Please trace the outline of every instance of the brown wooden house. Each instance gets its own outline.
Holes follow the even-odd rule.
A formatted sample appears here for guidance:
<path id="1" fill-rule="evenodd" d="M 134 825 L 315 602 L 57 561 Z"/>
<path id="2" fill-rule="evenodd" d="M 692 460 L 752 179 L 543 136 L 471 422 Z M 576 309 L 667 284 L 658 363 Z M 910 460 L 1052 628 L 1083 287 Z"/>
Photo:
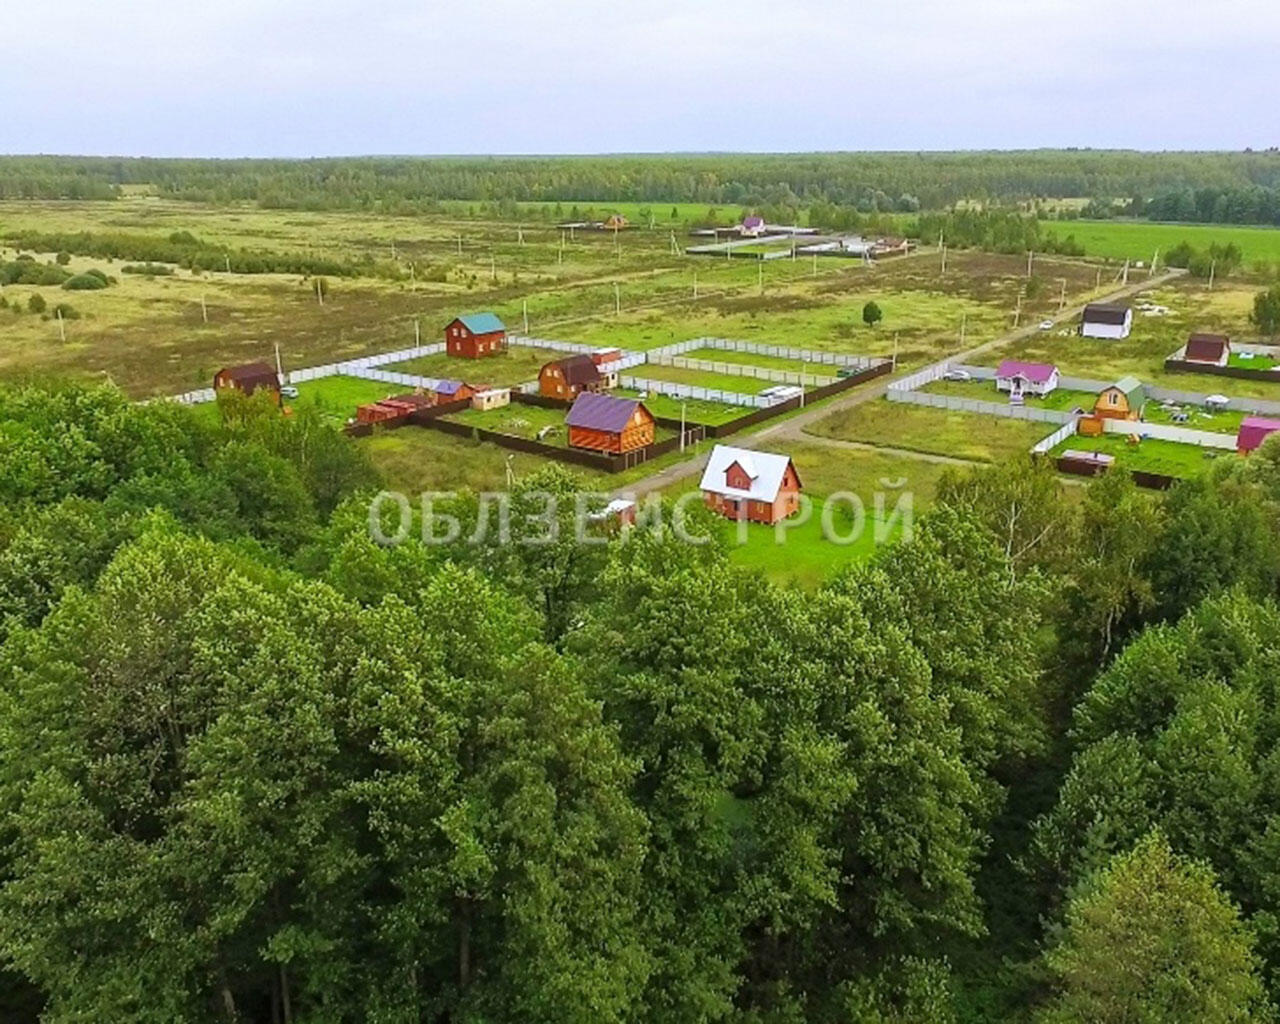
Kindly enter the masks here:
<path id="1" fill-rule="evenodd" d="M 446 351 L 450 356 L 475 359 L 494 355 L 507 350 L 507 340 L 505 326 L 497 316 L 490 312 L 463 315 L 454 319 L 445 328 Z"/>
<path id="2" fill-rule="evenodd" d="M 1106 419 L 1138 420 L 1145 400 L 1145 390 L 1141 382 L 1134 377 L 1128 376 L 1100 392 L 1094 408 L 1094 416 Z"/>
<path id="3" fill-rule="evenodd" d="M 749 521 L 771 525 L 795 513 L 800 507 L 801 482 L 792 460 L 784 455 L 756 451 L 725 445 L 716 445 L 711 454 L 700 483 L 707 506 L 713 511 L 732 519 L 744 518 Z"/>
<path id="4" fill-rule="evenodd" d="M 1190 336 L 1185 348 L 1184 361 L 1217 366 L 1226 366 L 1230 356 L 1230 342 L 1227 336 L 1203 333 L 1195 333 Z"/>
<path id="5" fill-rule="evenodd" d="M 280 397 L 280 382 L 276 370 L 264 361 L 246 364 L 223 368 L 214 375 L 213 386 L 215 391 L 230 389 L 238 391 L 249 397 L 259 390 L 270 390 L 278 402 Z"/>
<path id="6" fill-rule="evenodd" d="M 639 399 L 626 399 L 598 393 L 584 392 L 577 397 L 565 420 L 569 430 L 568 440 L 569 446 L 600 452 L 619 454 L 646 447 L 655 441 L 655 419 Z"/>
<path id="7" fill-rule="evenodd" d="M 598 367 L 590 355 L 572 355 L 546 364 L 539 371 L 539 393 L 545 397 L 572 400 L 583 392 L 603 390 L 605 380 Z"/>

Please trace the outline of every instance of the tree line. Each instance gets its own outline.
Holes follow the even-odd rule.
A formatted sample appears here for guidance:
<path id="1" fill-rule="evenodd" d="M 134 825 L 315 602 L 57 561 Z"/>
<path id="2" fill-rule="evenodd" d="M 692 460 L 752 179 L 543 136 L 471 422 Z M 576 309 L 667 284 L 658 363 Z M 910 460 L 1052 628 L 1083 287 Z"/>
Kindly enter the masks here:
<path id="1" fill-rule="evenodd" d="M 547 493 L 567 518 L 580 481 L 557 466 L 519 480 L 510 498 L 511 544 L 481 527 L 493 505 L 464 493 L 440 505 L 462 528 L 453 542 L 388 545 L 370 539 L 369 502 L 378 477 L 359 449 L 302 407 L 286 420 L 262 399 L 226 401 L 217 422 L 165 403 L 134 406 L 109 387 L 0 387 L 0 965 L 0 1007 L 6 1020 L 246 1021 L 883 1022 L 1266 1019 L 1280 990 L 1280 819 L 1274 747 L 1280 724 L 1280 441 L 1157 496 L 1114 473 L 1066 503 L 1051 469 L 1027 463 L 947 478 L 910 539 L 839 571 L 814 592 L 779 588 L 730 564 L 719 530 L 693 512 L 709 543 L 692 546 L 663 528 L 585 546 L 565 527 L 543 544 Z"/>
<path id="2" fill-rule="evenodd" d="M 371 157 L 298 160 L 218 160 L 74 157 L 0 157 L 0 198 L 109 198 L 129 187 L 149 187 L 160 195 L 213 203 L 248 201 L 279 209 L 361 209 L 392 213 L 425 212 L 440 200 L 507 200 L 529 202 L 688 202 L 761 206 L 828 202 L 869 212 L 912 211 L 916 205 L 935 210 L 967 199 L 1007 204 L 1047 197 L 1152 197 L 1200 189 L 1241 190 L 1280 188 L 1280 151 L 1217 153 L 1084 150 L 1037 150 L 1000 152 L 756 154 L 548 157 Z"/>

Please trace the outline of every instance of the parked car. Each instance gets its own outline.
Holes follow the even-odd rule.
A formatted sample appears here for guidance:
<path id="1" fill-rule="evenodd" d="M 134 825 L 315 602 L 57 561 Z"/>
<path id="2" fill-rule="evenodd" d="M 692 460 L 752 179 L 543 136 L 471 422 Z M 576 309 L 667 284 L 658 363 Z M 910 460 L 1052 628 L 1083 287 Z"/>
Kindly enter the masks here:
<path id="1" fill-rule="evenodd" d="M 948 371 L 943 375 L 943 379 L 953 381 L 968 381 L 972 379 L 971 375 L 968 371 L 957 369 L 953 369 Z"/>
<path id="2" fill-rule="evenodd" d="M 284 398 L 295 399 L 299 397 L 299 392 L 297 387 L 292 385 L 283 385 L 280 389 L 280 393 Z"/>
<path id="3" fill-rule="evenodd" d="M 1045 331 L 1052 330 L 1056 324 L 1051 320 L 1043 320 L 1038 326 L 1040 331 Z"/>

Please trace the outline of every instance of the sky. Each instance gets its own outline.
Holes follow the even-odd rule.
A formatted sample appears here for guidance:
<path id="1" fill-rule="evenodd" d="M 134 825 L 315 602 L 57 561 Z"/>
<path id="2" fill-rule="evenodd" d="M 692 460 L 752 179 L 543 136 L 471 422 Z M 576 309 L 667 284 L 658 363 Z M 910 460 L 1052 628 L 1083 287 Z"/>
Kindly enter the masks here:
<path id="1" fill-rule="evenodd" d="M 1237 149 L 1280 145 L 1280 114 L 1275 87 L 1280 5 L 1271 0 L 1166 0 L 1159 4 L 1104 0 L 602 0 L 201 0 L 59 0 L 54 4 L 9 2 L 3 20 L 7 44 L 0 65 L 0 152 L 215 157 L 428 154 L 995 149 L 1075 146 L 1150 149 Z"/>

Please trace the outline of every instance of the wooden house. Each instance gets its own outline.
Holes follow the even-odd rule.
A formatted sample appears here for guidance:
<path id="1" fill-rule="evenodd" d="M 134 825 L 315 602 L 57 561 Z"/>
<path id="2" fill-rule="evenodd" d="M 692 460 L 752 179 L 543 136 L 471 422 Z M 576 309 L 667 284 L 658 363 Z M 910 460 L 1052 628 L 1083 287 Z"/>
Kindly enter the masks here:
<path id="1" fill-rule="evenodd" d="M 586 391 L 601 391 L 607 382 L 591 356 L 583 354 L 564 357 L 546 364 L 539 370 L 539 393 L 545 397 L 571 400 Z"/>
<path id="2" fill-rule="evenodd" d="M 567 415 L 568 443 L 572 447 L 617 454 L 636 450 L 652 445 L 655 437 L 655 422 L 653 416 L 639 399 L 627 399 L 591 392 L 585 392 L 578 395 Z"/>
<path id="3" fill-rule="evenodd" d="M 235 390 L 249 396 L 261 389 L 274 393 L 276 400 L 280 399 L 280 381 L 275 369 L 265 362 L 256 362 L 247 364 L 223 368 L 214 375 L 213 384 L 214 391 Z"/>
<path id="4" fill-rule="evenodd" d="M 1019 360 L 1003 360 L 996 371 L 996 380 L 997 390 L 1006 392 L 1013 396 L 1030 395 L 1042 397 L 1057 389 L 1059 374 L 1057 367 L 1051 364 L 1017 361 Z"/>
<path id="5" fill-rule="evenodd" d="M 1090 303 L 1084 309 L 1079 330 L 1080 336 L 1116 340 L 1128 337 L 1132 327 L 1132 310 L 1126 306 L 1108 303 Z"/>
<path id="6" fill-rule="evenodd" d="M 439 380 L 431 391 L 435 404 L 442 404 L 465 399 L 470 400 L 477 391 L 476 388 L 459 380 Z"/>
<path id="7" fill-rule="evenodd" d="M 629 223 L 626 217 L 616 213 L 609 216 L 602 224 L 603 230 L 616 231 L 627 228 Z"/>
<path id="8" fill-rule="evenodd" d="M 727 445 L 715 445 L 699 485 L 708 508 L 726 517 L 771 525 L 795 513 L 799 509 L 801 483 L 794 465 L 788 456 L 750 450 Z"/>
<path id="9" fill-rule="evenodd" d="M 1248 454 L 1258 448 L 1271 435 L 1280 431 L 1280 419 L 1273 419 L 1256 416 L 1248 416 L 1242 421 L 1237 438 L 1237 451 L 1241 454 Z"/>
<path id="10" fill-rule="evenodd" d="M 1183 358 L 1187 362 L 1222 367 L 1227 365 L 1230 355 L 1230 342 L 1228 337 L 1220 335 L 1201 333 L 1195 333 L 1190 336 L 1185 348 Z"/>
<path id="11" fill-rule="evenodd" d="M 504 323 L 491 311 L 464 315 L 454 319 L 445 328 L 446 351 L 450 356 L 475 359 L 495 355 L 508 349 Z"/>
<path id="12" fill-rule="evenodd" d="M 1136 377 L 1126 376 L 1113 385 L 1101 391 L 1095 403 L 1094 416 L 1104 419 L 1138 420 L 1145 400 L 1145 392 L 1143 384 Z"/>

